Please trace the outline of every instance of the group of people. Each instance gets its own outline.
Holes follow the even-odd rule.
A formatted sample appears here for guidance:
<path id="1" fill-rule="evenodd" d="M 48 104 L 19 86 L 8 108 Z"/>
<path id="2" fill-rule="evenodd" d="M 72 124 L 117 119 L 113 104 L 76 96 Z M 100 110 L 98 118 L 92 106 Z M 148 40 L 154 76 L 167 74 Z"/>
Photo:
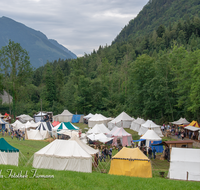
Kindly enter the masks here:
<path id="1" fill-rule="evenodd" d="M 147 151 L 147 147 L 143 147 L 143 149 L 142 150 L 145 155 L 149 157 L 147 158 L 152 159 L 152 154 L 154 159 L 156 158 L 156 150 L 154 146 L 153 148 L 153 150 L 150 146 Z M 147 154 L 148 152 L 148 155 Z"/>
<path id="2" fill-rule="evenodd" d="M 105 159 L 109 157 L 111 160 L 112 156 L 112 148 L 109 149 L 109 151 L 107 147 L 105 147 L 105 148 L 100 151 L 99 150 L 98 161 L 99 159 L 101 163 L 103 159 L 105 163 L 106 160 Z"/>

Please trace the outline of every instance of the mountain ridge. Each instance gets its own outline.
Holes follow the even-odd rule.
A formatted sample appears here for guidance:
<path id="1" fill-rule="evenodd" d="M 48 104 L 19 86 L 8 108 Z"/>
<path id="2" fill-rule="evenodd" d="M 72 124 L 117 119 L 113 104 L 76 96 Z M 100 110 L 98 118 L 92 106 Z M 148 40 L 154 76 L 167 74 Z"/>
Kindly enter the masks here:
<path id="1" fill-rule="evenodd" d="M 15 42 L 16 43 L 20 43 L 21 47 L 25 49 L 29 53 L 30 59 L 30 61 L 33 67 L 37 68 L 44 65 L 48 61 L 52 61 L 60 59 L 73 59 L 77 58 L 77 56 L 66 48 L 58 43 L 57 41 L 52 39 L 48 39 L 46 35 L 39 31 L 37 31 L 25 25 L 7 17 L 4 16 L 0 18 L 0 28 L 1 26 L 0 35 L 0 47 L 8 45 L 9 41 L 10 40 Z"/>

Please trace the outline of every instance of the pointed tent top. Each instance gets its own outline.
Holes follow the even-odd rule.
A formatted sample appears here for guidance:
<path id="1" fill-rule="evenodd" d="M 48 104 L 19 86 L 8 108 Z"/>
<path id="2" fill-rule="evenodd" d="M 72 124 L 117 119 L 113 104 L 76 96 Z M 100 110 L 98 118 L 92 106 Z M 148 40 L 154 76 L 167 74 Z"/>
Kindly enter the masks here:
<path id="1" fill-rule="evenodd" d="M 96 124 L 93 128 L 88 131 L 88 133 L 93 133 L 97 134 L 102 133 L 106 133 L 106 134 L 110 132 L 110 130 L 103 124 Z"/>
<path id="2" fill-rule="evenodd" d="M 153 121 L 149 120 L 148 120 L 140 126 L 143 126 L 141 127 L 150 128 L 159 128 L 160 126 L 155 124 Z"/>
<path id="3" fill-rule="evenodd" d="M 63 115 L 74 115 L 68 111 L 69 110 L 65 110 L 60 114 Z"/>
<path id="4" fill-rule="evenodd" d="M 107 118 L 101 114 L 95 114 L 94 116 L 89 119 L 89 121 L 103 121 L 107 120 Z"/>
<path id="5" fill-rule="evenodd" d="M 112 135 L 115 136 L 119 137 L 124 136 L 132 136 L 132 135 L 125 131 L 123 127 L 121 127 L 115 131 Z"/>
<path id="6" fill-rule="evenodd" d="M 142 125 L 140 124 L 142 124 L 146 122 L 144 119 L 138 117 L 137 119 L 132 122 Z"/>
<path id="7" fill-rule="evenodd" d="M 139 160 L 145 160 L 149 161 L 148 157 L 137 147 L 138 148 L 131 148 L 123 147 L 116 155 L 111 158 L 116 159 L 124 159 Z"/>
<path id="8" fill-rule="evenodd" d="M 182 117 L 178 120 L 170 123 L 177 125 L 185 125 L 191 123 L 189 122 L 184 118 L 183 119 Z"/>
<path id="9" fill-rule="evenodd" d="M 131 121 L 135 119 L 131 118 L 128 114 L 123 111 L 123 112 L 110 122 L 113 123 L 117 123 L 121 121 L 126 120 Z"/>
<path id="10" fill-rule="evenodd" d="M 16 148 L 12 146 L 3 138 L 1 138 L 0 141 L 0 151 L 3 152 L 19 152 L 19 149 Z"/>
<path id="11" fill-rule="evenodd" d="M 142 139 L 156 141 L 162 140 L 162 138 L 161 138 L 156 134 L 154 130 L 147 130 L 145 134 L 139 139 Z"/>

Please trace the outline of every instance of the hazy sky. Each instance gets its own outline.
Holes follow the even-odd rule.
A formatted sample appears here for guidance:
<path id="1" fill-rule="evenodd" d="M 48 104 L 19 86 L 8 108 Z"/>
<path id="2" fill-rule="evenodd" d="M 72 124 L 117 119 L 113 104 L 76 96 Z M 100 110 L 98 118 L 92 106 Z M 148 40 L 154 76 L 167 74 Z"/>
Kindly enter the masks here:
<path id="1" fill-rule="evenodd" d="M 10 18 L 18 22 L 22 23 L 31 28 L 42 32 L 50 39 L 54 39 L 74 53 L 78 56 L 91 53 L 93 49 L 97 50 L 99 46 L 110 45 L 115 38 L 120 32 L 124 26 L 128 24 L 130 20 L 137 16 L 137 15 L 147 3 L 150 0 L 69 0 L 4 0 L 6 1 L 0 0 L 0 17 L 5 16 Z"/>

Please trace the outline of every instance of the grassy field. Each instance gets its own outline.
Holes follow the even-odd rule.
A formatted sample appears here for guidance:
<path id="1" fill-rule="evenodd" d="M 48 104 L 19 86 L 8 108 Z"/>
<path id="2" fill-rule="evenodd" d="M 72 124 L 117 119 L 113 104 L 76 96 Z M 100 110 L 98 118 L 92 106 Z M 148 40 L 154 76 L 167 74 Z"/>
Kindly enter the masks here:
<path id="1" fill-rule="evenodd" d="M 159 174 L 160 171 L 164 171 L 166 177 L 169 167 L 169 162 L 156 159 L 151 161 L 153 170 L 153 178 L 149 179 L 132 177 L 110 175 L 106 173 L 101 173 L 97 170 L 95 170 L 91 173 L 86 173 L 67 171 L 59 171 L 43 169 L 34 170 L 32 167 L 33 154 L 48 144 L 50 142 L 44 141 L 32 141 L 30 140 L 20 141 L 15 138 L 12 140 L 8 135 L 5 138 L 8 143 L 9 143 L 20 150 L 22 154 L 20 154 L 19 166 L 17 168 L 16 166 L 0 165 L 0 189 L 98 189 L 121 189 L 119 190 L 126 189 L 166 189 L 188 189 L 188 190 L 200 188 L 200 182 L 193 182 L 173 180 L 162 178 Z M 108 173 L 110 166 L 110 159 L 107 159 L 106 162 L 101 162 L 100 167 L 104 168 Z M 75 125 L 83 129 L 88 125 L 81 124 Z M 25 178 L 16 179 L 11 177 L 13 176 L 20 175 Z M 112 153 L 114 154 L 118 151 L 116 150 Z M 133 131 L 132 135 L 136 135 Z M 47 178 L 41 178 L 45 176 Z"/>

